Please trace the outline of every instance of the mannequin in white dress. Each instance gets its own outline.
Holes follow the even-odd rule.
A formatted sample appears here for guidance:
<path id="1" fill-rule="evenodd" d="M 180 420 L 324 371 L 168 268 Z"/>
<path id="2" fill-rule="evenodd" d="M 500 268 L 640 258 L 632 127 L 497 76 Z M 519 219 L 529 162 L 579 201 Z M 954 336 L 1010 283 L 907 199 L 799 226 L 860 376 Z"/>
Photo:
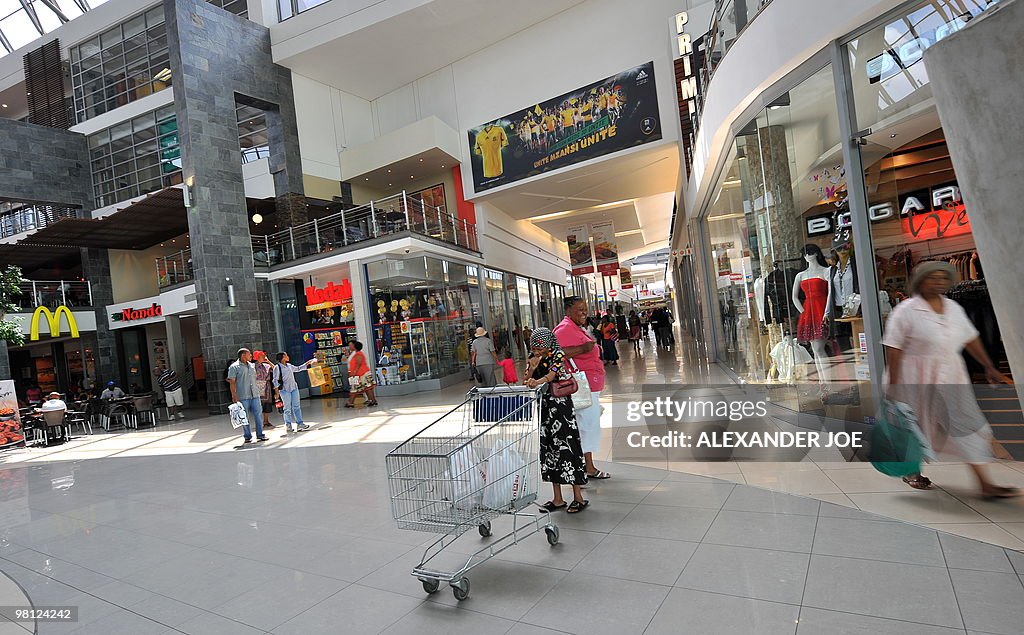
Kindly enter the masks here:
<path id="1" fill-rule="evenodd" d="M 819 381 L 824 387 L 831 380 L 825 347 L 827 329 L 824 324 L 826 309 L 832 302 L 832 286 L 829 282 L 830 278 L 830 269 L 820 248 L 816 245 L 809 244 L 804 247 L 804 257 L 808 267 L 795 276 L 792 291 L 792 301 L 801 315 L 798 323 L 797 334 L 799 341 L 808 341 L 811 346 Z M 799 299 L 802 289 L 805 297 L 803 302 Z"/>

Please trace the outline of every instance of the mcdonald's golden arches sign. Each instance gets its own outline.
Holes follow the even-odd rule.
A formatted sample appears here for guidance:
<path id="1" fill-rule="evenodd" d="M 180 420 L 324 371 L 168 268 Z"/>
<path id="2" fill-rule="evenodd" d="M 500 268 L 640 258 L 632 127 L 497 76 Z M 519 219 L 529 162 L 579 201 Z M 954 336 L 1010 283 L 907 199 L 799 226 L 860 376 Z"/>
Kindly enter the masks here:
<path id="1" fill-rule="evenodd" d="M 30 341 L 39 341 L 39 327 L 40 319 L 44 317 L 48 324 L 51 337 L 59 337 L 62 331 L 61 326 L 61 316 L 66 318 L 69 333 L 72 338 L 79 338 L 79 333 L 78 326 L 72 311 L 66 306 L 62 305 L 57 307 L 55 311 L 51 312 L 49 308 L 45 306 L 40 306 L 36 308 L 31 318 L 30 333 Z"/>

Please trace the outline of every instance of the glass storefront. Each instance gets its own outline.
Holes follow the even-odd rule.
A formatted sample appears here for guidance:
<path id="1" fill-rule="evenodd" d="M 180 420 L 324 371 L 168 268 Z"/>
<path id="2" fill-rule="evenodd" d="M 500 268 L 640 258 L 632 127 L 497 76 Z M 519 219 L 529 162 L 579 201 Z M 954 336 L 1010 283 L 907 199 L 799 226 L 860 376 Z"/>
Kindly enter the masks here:
<path id="1" fill-rule="evenodd" d="M 851 130 L 868 131 L 858 147 L 842 143 L 840 111 L 832 65 L 808 69 L 792 88 L 777 87 L 765 92 L 762 110 L 741 124 L 698 224 L 690 227 L 693 244 L 702 249 L 697 276 L 711 302 L 709 329 L 719 357 L 742 381 L 776 386 L 774 400 L 797 411 L 853 421 L 868 420 L 876 408 L 871 382 L 880 380 L 883 368 L 872 368 L 865 328 L 865 311 L 877 312 L 882 324 L 896 303 L 906 298 L 909 272 L 919 261 L 940 259 L 952 262 L 963 281 L 949 295 L 965 306 L 995 362 L 1006 363 L 967 211 L 963 204 L 921 56 L 924 49 L 963 26 L 984 9 L 984 2 L 920 2 L 851 38 L 843 49 L 851 75 L 840 77 L 852 94 Z M 851 209 L 850 188 L 864 188 L 866 209 Z M 876 271 L 857 269 L 859 249 L 872 253 Z M 854 215 L 870 227 L 870 240 L 855 240 Z M 864 174 L 847 173 L 851 156 L 860 160 Z"/>
<path id="2" fill-rule="evenodd" d="M 387 259 L 366 264 L 367 279 L 370 289 L 370 309 L 374 335 L 374 349 L 378 364 L 378 380 L 387 384 L 439 378 L 466 371 L 469 365 L 468 340 L 478 318 L 474 313 L 474 301 L 479 306 L 479 297 L 473 298 L 470 287 L 478 285 L 475 274 L 472 286 L 469 266 L 426 256 L 419 256 L 402 259 Z"/>

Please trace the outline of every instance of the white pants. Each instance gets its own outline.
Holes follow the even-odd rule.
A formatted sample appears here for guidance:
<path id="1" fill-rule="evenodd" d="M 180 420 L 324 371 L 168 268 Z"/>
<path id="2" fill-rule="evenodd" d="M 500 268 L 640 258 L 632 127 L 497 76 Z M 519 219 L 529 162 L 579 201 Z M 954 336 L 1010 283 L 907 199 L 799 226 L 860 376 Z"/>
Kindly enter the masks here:
<path id="1" fill-rule="evenodd" d="M 592 406 L 576 411 L 577 426 L 580 432 L 582 451 L 586 453 L 596 453 L 600 451 L 601 439 L 601 428 L 600 424 L 601 408 L 599 401 L 601 392 L 591 392 Z"/>

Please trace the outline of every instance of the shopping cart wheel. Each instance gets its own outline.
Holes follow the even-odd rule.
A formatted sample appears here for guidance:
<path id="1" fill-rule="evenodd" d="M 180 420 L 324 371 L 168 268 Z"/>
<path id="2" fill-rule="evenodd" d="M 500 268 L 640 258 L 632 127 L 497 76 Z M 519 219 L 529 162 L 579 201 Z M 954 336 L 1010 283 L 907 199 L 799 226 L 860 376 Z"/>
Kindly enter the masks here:
<path id="1" fill-rule="evenodd" d="M 432 594 L 438 591 L 439 587 L 439 581 L 431 579 L 422 579 L 421 581 L 424 591 L 429 594 Z"/>
<path id="2" fill-rule="evenodd" d="M 559 540 L 559 530 L 557 526 L 553 525 L 549 525 L 545 527 L 545 531 L 549 544 L 553 546 L 557 544 Z"/>
<path id="3" fill-rule="evenodd" d="M 478 526 L 478 530 L 481 537 L 487 537 L 491 535 L 491 525 L 490 521 L 486 521 Z"/>
<path id="4" fill-rule="evenodd" d="M 453 581 L 451 585 L 454 597 L 459 601 L 462 601 L 468 598 L 470 589 L 470 583 L 468 579 L 464 577 L 457 581 Z"/>

